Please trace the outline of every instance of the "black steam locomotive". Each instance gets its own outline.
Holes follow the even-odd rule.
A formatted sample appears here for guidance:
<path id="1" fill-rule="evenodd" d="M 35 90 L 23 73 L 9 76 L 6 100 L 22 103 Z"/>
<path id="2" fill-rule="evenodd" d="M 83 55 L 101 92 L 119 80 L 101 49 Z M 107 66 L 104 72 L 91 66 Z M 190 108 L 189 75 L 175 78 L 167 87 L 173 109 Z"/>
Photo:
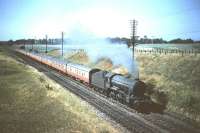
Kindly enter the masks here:
<path id="1" fill-rule="evenodd" d="M 145 84 L 141 81 L 137 79 L 130 79 L 123 76 L 119 74 L 115 74 L 110 72 L 100 70 L 96 70 L 91 73 L 91 85 L 95 87 L 96 89 L 102 93 L 103 93 L 109 97 L 121 102 L 121 103 L 126 104 L 133 107 L 141 109 L 144 104 L 147 104 L 149 101 L 151 99 L 144 95 L 145 91 Z"/>

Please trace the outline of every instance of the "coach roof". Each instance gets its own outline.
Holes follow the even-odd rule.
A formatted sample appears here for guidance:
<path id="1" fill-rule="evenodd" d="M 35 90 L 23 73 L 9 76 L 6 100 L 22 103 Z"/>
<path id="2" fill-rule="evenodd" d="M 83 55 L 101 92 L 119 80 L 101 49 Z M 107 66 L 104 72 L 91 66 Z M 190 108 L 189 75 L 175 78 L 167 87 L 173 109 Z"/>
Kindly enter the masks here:
<path id="1" fill-rule="evenodd" d="M 80 64 L 68 63 L 67 62 L 67 66 L 75 67 L 73 68 L 79 69 L 83 71 L 89 72 L 93 69 L 88 67 L 87 67 Z"/>

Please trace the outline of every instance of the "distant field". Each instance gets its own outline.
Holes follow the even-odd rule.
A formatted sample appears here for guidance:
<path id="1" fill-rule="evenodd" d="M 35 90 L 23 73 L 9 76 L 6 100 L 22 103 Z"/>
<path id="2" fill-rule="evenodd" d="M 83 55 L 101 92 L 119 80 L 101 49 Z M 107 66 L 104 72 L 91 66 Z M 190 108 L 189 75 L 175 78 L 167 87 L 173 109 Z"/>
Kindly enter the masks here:
<path id="1" fill-rule="evenodd" d="M 183 57 L 179 55 L 174 54 L 170 55 L 170 54 L 166 55 L 150 54 L 137 54 L 137 60 L 139 63 L 140 79 L 146 82 L 148 86 L 149 95 L 157 102 L 161 104 L 166 104 L 167 110 L 179 113 L 192 119 L 200 123 L 200 66 L 200 55 L 196 56 L 185 56 Z"/>
<path id="2" fill-rule="evenodd" d="M 87 133 L 92 132 L 120 132 L 120 131 L 107 122 L 98 117 L 94 109 L 89 105 L 54 82 L 35 69 L 26 65 L 22 64 L 18 62 L 14 59 L 9 56 L 7 51 L 0 45 L 0 108 L 0 133 L 17 133 L 15 132 L 23 133 L 50 133 L 79 132 L 83 132 Z"/>

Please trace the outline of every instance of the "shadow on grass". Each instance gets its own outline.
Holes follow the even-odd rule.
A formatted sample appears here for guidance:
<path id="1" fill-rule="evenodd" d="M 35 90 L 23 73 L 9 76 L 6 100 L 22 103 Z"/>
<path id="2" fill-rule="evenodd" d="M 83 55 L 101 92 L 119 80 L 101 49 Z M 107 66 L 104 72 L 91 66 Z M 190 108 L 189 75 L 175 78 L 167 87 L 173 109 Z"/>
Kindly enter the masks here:
<path id="1" fill-rule="evenodd" d="M 166 109 L 166 105 L 163 105 L 153 102 L 148 106 L 147 107 L 147 113 L 157 113 L 162 114 L 165 109 Z"/>
<path id="2" fill-rule="evenodd" d="M 152 113 L 157 113 L 162 114 L 166 108 L 168 102 L 168 98 L 167 94 L 161 91 L 155 89 L 155 85 L 151 84 L 147 84 L 146 93 L 147 100 L 141 104 L 135 109 L 139 112 L 147 114 Z M 155 100 L 152 100 L 153 99 Z"/>
<path id="3" fill-rule="evenodd" d="M 137 111 L 137 112 L 145 114 L 156 113 L 162 114 L 166 108 L 166 106 L 164 105 L 159 104 L 150 100 L 150 101 L 147 102 L 139 105 L 139 106 L 133 108 Z"/>

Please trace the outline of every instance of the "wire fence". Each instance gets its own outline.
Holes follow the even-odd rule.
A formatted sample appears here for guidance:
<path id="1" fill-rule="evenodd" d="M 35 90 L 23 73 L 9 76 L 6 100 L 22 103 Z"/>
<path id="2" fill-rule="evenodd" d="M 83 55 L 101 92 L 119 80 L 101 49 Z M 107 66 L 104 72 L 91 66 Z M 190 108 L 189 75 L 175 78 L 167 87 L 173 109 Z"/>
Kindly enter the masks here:
<path id="1" fill-rule="evenodd" d="M 198 49 L 172 49 L 156 48 L 143 48 L 145 49 L 141 48 L 135 48 L 135 50 L 133 50 L 137 53 L 146 54 L 162 54 L 166 55 L 171 54 L 176 54 L 182 56 L 190 55 L 191 56 L 195 56 L 200 55 L 200 50 Z"/>

